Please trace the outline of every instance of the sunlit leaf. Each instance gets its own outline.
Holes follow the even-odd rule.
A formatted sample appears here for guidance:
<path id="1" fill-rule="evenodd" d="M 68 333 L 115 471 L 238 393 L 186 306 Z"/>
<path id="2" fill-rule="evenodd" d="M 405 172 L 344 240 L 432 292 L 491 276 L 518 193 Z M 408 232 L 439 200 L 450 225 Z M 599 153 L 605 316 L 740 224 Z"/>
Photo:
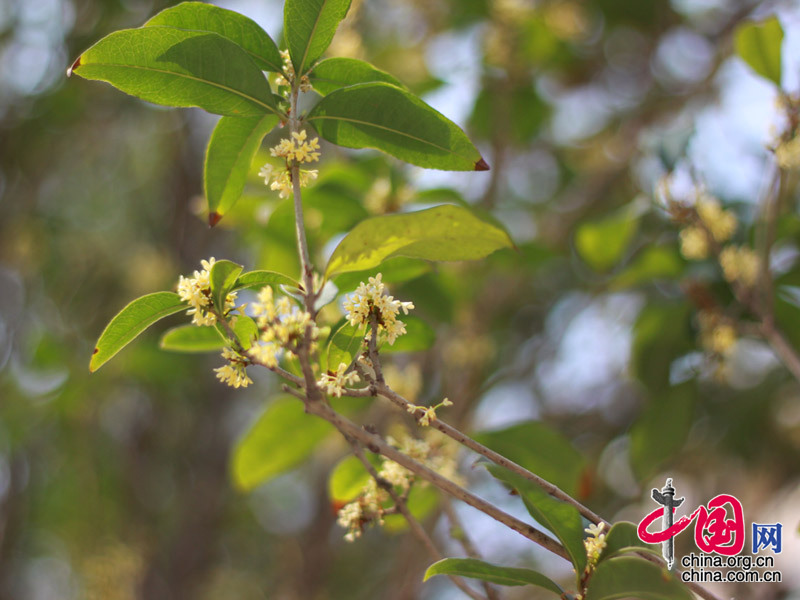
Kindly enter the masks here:
<path id="1" fill-rule="evenodd" d="M 262 70 L 281 72 L 282 62 L 277 46 L 267 33 L 253 20 L 239 13 L 202 2 L 184 2 L 173 7 L 165 9 L 150 19 L 144 26 L 167 26 L 183 29 L 216 33 L 242 47 Z"/>
<path id="2" fill-rule="evenodd" d="M 573 506 L 553 498 L 547 494 L 539 487 L 518 475 L 495 465 L 488 465 L 488 469 L 496 478 L 517 490 L 521 497 L 528 511 L 537 522 L 551 531 L 561 542 L 575 567 L 576 573 L 582 573 L 586 564 L 586 552 L 583 542 L 584 536 L 584 525 L 578 510 Z"/>
<path id="3" fill-rule="evenodd" d="M 586 468 L 586 460 L 565 436 L 545 423 L 532 421 L 515 425 L 503 429 L 472 434 L 476 440 L 550 482 L 568 494 L 574 496 L 578 493 L 581 478 Z"/>
<path id="4" fill-rule="evenodd" d="M 319 59 L 330 44 L 341 20 L 346 16 L 351 0 L 286 0 L 284 11 L 284 33 L 296 75 L 303 75 Z"/>
<path id="5" fill-rule="evenodd" d="M 316 447 L 333 429 L 328 423 L 305 413 L 302 402 L 293 398 L 281 397 L 270 402 L 266 409 L 237 443 L 233 451 L 231 467 L 233 480 L 237 488 L 243 491 L 251 490 L 262 483 L 295 467 L 304 461 Z"/>
<path id="6" fill-rule="evenodd" d="M 559 597 L 565 592 L 560 586 L 544 575 L 534 570 L 522 568 L 505 567 L 470 558 L 446 558 L 435 563 L 428 568 L 424 577 L 425 581 L 436 575 L 450 575 L 477 579 L 504 586 L 516 586 L 533 585 L 551 591 Z"/>
<path id="7" fill-rule="evenodd" d="M 244 270 L 242 266 L 227 260 L 221 260 L 214 263 L 209 274 L 210 287 L 213 305 L 221 315 L 224 311 L 226 297 L 233 287 L 239 275 Z"/>
<path id="8" fill-rule="evenodd" d="M 238 315 L 232 319 L 231 327 L 237 340 L 244 350 L 248 350 L 253 344 L 259 334 L 258 326 L 253 319 L 246 315 Z"/>
<path id="9" fill-rule="evenodd" d="M 337 328 L 331 337 L 328 348 L 327 367 L 329 371 L 335 372 L 339 365 L 343 363 L 350 365 L 357 356 L 362 346 L 365 333 L 365 327 L 352 325 L 348 322 L 345 322 Z"/>
<path id="10" fill-rule="evenodd" d="M 258 270 L 244 273 L 239 276 L 230 291 L 236 291 L 244 289 L 250 289 L 261 288 L 265 286 L 270 286 L 289 285 L 294 287 L 298 287 L 298 282 L 285 275 L 271 271 Z"/>
<path id="11" fill-rule="evenodd" d="M 354 455 L 350 455 L 339 461 L 330 474 L 328 481 L 328 493 L 331 500 L 338 506 L 345 504 L 352 501 L 359 496 L 363 489 L 367 484 L 370 478 L 369 474 L 359 458 Z"/>
<path id="12" fill-rule="evenodd" d="M 377 267 L 367 270 L 344 273 L 336 276 L 334 280 L 341 290 L 353 290 L 362 282 L 367 282 L 370 277 L 374 277 L 379 271 L 382 275 L 382 281 L 388 284 L 405 282 L 427 273 L 431 270 L 431 264 L 425 260 L 399 257 L 386 260 Z"/>
<path id="13" fill-rule="evenodd" d="M 145 27 L 118 31 L 106 36 L 82 54 L 71 67 L 71 71 L 87 79 L 105 81 L 124 92 L 157 104 L 182 107 L 196 106 L 217 114 L 237 116 L 259 116 L 276 111 L 274 98 L 269 85 L 262 72 L 245 51 L 234 43 L 214 33 L 183 30 L 170 27 Z"/>
<path id="14" fill-rule="evenodd" d="M 158 345 L 164 350 L 185 353 L 198 353 L 219 351 L 226 346 L 226 342 L 215 327 L 202 327 L 191 325 L 183 325 L 170 329 L 163 334 Z"/>
<path id="15" fill-rule="evenodd" d="M 679 278 L 683 269 L 683 262 L 675 249 L 662 246 L 649 246 L 634 258 L 633 262 L 614 278 L 610 286 L 614 289 L 620 289 L 649 283 L 658 280 Z"/>
<path id="16" fill-rule="evenodd" d="M 388 73 L 375 67 L 367 62 L 352 58 L 335 57 L 323 60 L 316 65 L 310 75 L 310 79 L 314 89 L 324 96 L 339 88 L 369 82 L 386 82 L 400 87 L 404 87 L 395 77 Z"/>
<path id="17" fill-rule="evenodd" d="M 694 600 L 694 595 L 666 569 L 641 558 L 626 556 L 619 556 L 599 563 L 590 580 L 587 592 L 585 596 L 586 600 L 616 600 L 624 598 L 636 598 L 640 600 Z"/>
<path id="18" fill-rule="evenodd" d="M 94 372 L 152 324 L 165 317 L 188 308 L 186 304 L 182 302 L 178 294 L 170 292 L 157 292 L 139 298 L 133 301 L 114 317 L 101 334 L 90 362 L 90 371 Z"/>
<path id="19" fill-rule="evenodd" d="M 326 271 L 327 276 L 348 272 L 366 270 L 377 266 L 387 259 L 398 256 L 438 261 L 474 260 L 482 258 L 501 248 L 511 247 L 513 243 L 505 231 L 478 218 L 466 208 L 450 205 L 442 205 L 418 212 L 388 215 L 370 218 L 357 225 L 340 243 L 331 256 Z"/>
<path id="20" fill-rule="evenodd" d="M 217 124 L 209 140 L 204 163 L 204 185 L 209 214 L 209 224 L 213 226 L 226 214 L 242 195 L 249 170 L 254 157 L 264 137 L 278 123 L 278 117 L 271 113 L 260 117 L 222 117 Z"/>
<path id="21" fill-rule="evenodd" d="M 758 74 L 771 81 L 780 87 L 781 83 L 782 67 L 781 49 L 784 33 L 780 23 L 776 16 L 759 23 L 747 23 L 740 26 L 735 33 L 735 46 L 737 54 Z"/>
<path id="22" fill-rule="evenodd" d="M 386 83 L 365 83 L 335 90 L 321 100 L 308 115 L 307 121 L 312 124 L 322 137 L 335 144 L 351 148 L 375 148 L 409 163 L 432 169 L 467 171 L 488 169 L 479 152 L 458 126 L 408 91 Z"/>

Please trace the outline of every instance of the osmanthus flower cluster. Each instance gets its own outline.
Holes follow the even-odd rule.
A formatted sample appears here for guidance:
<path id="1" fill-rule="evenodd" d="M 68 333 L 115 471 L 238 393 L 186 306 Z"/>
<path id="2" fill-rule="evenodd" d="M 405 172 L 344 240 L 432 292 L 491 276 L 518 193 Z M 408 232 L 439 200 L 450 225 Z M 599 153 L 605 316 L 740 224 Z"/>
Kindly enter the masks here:
<path id="1" fill-rule="evenodd" d="M 213 256 L 207 260 L 201 260 L 202 271 L 195 270 L 192 277 L 180 276 L 177 290 L 181 299 L 192 307 L 185 314 L 193 316 L 192 323 L 199 326 L 212 326 L 216 324 L 217 318 L 213 311 L 210 283 L 210 272 L 216 261 Z M 225 299 L 225 310 L 226 314 L 235 307 L 237 292 L 230 292 Z"/>
<path id="2" fill-rule="evenodd" d="M 315 343 L 319 335 L 319 331 L 310 314 L 296 306 L 287 296 L 283 296 L 275 303 L 272 287 L 266 286 L 259 292 L 257 302 L 251 303 L 251 309 L 256 317 L 256 321 L 260 334 L 258 339 L 248 351 L 252 359 L 270 368 L 277 366 L 280 355 L 284 352 L 290 356 L 296 355 L 298 347 L 303 342 L 306 332 L 310 329 L 310 338 L 312 346 L 309 351 L 313 352 Z"/>
<path id="3" fill-rule="evenodd" d="M 583 582 L 587 581 L 597 565 L 599 559 L 607 545 L 606 538 L 604 531 L 606 523 L 602 522 L 600 523 L 591 525 L 584 530 L 588 535 L 583 541 L 586 552 L 587 560 L 586 566 L 582 578 Z M 575 595 L 575 600 L 583 600 L 583 593 L 579 593 Z"/>
<path id="4" fill-rule="evenodd" d="M 292 132 L 291 138 L 282 139 L 280 143 L 270 149 L 271 156 L 278 158 L 283 158 L 286 164 L 285 168 L 276 171 L 270 163 L 265 164 L 259 171 L 259 176 L 264 178 L 265 185 L 270 185 L 270 190 L 279 191 L 279 198 L 287 198 L 293 194 L 292 176 L 290 166 L 319 161 L 319 141 L 316 137 L 308 140 L 307 133 L 304 129 L 300 132 Z M 315 180 L 318 176 L 318 170 L 311 170 L 299 169 L 300 187 L 306 187 L 310 181 Z"/>
<path id="5" fill-rule="evenodd" d="M 458 445 L 448 438 L 442 436 L 436 432 L 429 432 L 424 439 L 414 438 L 404 431 L 399 440 L 389 436 L 387 442 L 411 458 L 427 466 L 441 475 L 460 485 L 464 483 L 457 470 L 457 459 Z M 377 483 L 376 479 L 370 478 L 357 498 L 341 508 L 337 516 L 337 523 L 348 531 L 344 538 L 351 542 L 360 537 L 367 525 L 383 525 L 385 515 L 394 513 L 394 507 L 390 494 Z M 385 459 L 378 470 L 379 479 L 390 484 L 396 493 L 403 499 L 407 497 L 413 485 L 429 485 L 426 481 L 417 480 L 412 472 L 393 461 Z"/>
<path id="6" fill-rule="evenodd" d="M 382 281 L 382 274 L 378 273 L 375 277 L 370 277 L 367 283 L 361 282 L 357 289 L 345 300 L 344 307 L 347 312 L 346 317 L 351 325 L 356 326 L 369 325 L 372 314 L 376 317 L 379 334 L 383 333 L 385 339 L 391 346 L 397 338 L 406 332 L 405 324 L 397 318 L 401 310 L 407 315 L 409 310 L 414 309 L 414 303 L 397 300 L 387 293 L 385 285 Z M 371 331 L 365 336 L 370 339 Z"/>

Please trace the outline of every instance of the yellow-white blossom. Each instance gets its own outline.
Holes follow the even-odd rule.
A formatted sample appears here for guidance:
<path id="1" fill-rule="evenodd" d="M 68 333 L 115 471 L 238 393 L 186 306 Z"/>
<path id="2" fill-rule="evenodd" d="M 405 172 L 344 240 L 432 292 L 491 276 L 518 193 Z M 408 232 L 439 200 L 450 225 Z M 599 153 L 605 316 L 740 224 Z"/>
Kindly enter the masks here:
<path id="1" fill-rule="evenodd" d="M 347 373 L 348 364 L 340 363 L 335 373 L 325 373 L 317 383 L 328 395 L 334 395 L 339 398 L 347 386 L 357 383 L 360 379 L 358 374 L 354 371 Z"/>
<path id="2" fill-rule="evenodd" d="M 584 540 L 584 545 L 586 550 L 588 562 L 586 569 L 589 570 L 593 569 L 606 545 L 606 536 L 603 532 L 606 524 L 602 522 L 599 524 L 590 526 L 584 530 L 589 535 Z"/>
<path id="3" fill-rule="evenodd" d="M 700 340 L 701 346 L 711 353 L 723 356 L 729 355 L 732 352 L 737 341 L 737 333 L 735 328 L 731 322 L 719 313 L 708 311 L 701 311 L 698 315 L 698 320 L 700 327 Z"/>
<path id="4" fill-rule="evenodd" d="M 382 276 L 379 272 L 375 277 L 369 277 L 368 283 L 361 282 L 357 289 L 345 300 L 344 307 L 347 312 L 346 317 L 352 326 L 358 326 L 370 323 L 370 314 L 376 314 L 379 332 L 384 334 L 388 343 L 393 344 L 397 337 L 406 332 L 405 324 L 397 318 L 401 310 L 406 314 L 414 307 L 413 303 L 396 300 L 386 292 L 385 284 L 381 280 Z M 371 336 L 371 331 L 367 337 Z"/>
<path id="5" fill-rule="evenodd" d="M 719 259 L 725 279 L 730 282 L 738 282 L 745 286 L 750 287 L 754 285 L 758 279 L 760 262 L 758 256 L 752 249 L 745 247 L 728 246 L 721 251 Z"/>
<path id="6" fill-rule="evenodd" d="M 709 253 L 709 243 L 707 234 L 700 226 L 690 226 L 683 229 L 680 233 L 680 247 L 681 253 L 686 259 L 693 260 L 702 260 L 708 257 Z"/>
<path id="7" fill-rule="evenodd" d="M 221 367 L 214 369 L 219 380 L 234 388 L 245 387 L 254 382 L 247 376 L 246 367 L 248 360 L 229 348 L 225 348 L 222 352 L 222 357 L 229 361 Z"/>
<path id="8" fill-rule="evenodd" d="M 270 367 L 277 367 L 279 355 L 284 351 L 292 355 L 304 338 L 306 331 L 310 326 L 312 344 L 316 339 L 319 332 L 310 314 L 299 309 L 288 297 L 284 296 L 275 302 L 272 288 L 266 285 L 258 294 L 257 301 L 251 304 L 251 308 L 255 317 L 260 333 L 259 340 L 249 349 L 249 355 L 256 361 Z"/>
<path id="9" fill-rule="evenodd" d="M 414 405 L 409 403 L 407 407 L 407 411 L 416 417 L 420 425 L 424 427 L 429 426 L 431 422 L 437 420 L 436 410 L 442 407 L 447 407 L 453 404 L 449 399 L 445 398 L 442 402 L 435 406 L 427 407 Z"/>
<path id="10" fill-rule="evenodd" d="M 285 50 L 280 51 L 283 62 L 283 74 L 278 76 L 276 79 L 276 85 L 279 87 L 290 87 L 296 76 L 289 52 Z M 306 74 L 301 77 L 299 89 L 304 92 L 309 92 L 312 88 L 309 79 Z"/>
<path id="11" fill-rule="evenodd" d="M 202 271 L 195 270 L 192 277 L 180 276 L 177 290 L 181 300 L 188 303 L 191 307 L 186 314 L 193 316 L 192 323 L 201 326 L 213 326 L 217 320 L 216 315 L 209 311 L 213 307 L 210 284 L 210 273 L 216 259 L 212 257 L 207 260 L 201 260 Z M 226 313 L 234 308 L 237 295 L 235 291 L 227 295 L 224 308 Z"/>
<path id="12" fill-rule="evenodd" d="M 300 132 L 291 132 L 291 138 L 283 138 L 277 145 L 270 149 L 270 153 L 274 157 L 284 158 L 289 163 L 294 163 L 298 164 L 314 162 L 319 160 L 320 152 L 319 139 L 316 137 L 309 140 L 307 137 L 307 132 L 304 130 Z"/>
<path id="13" fill-rule="evenodd" d="M 718 200 L 709 196 L 704 195 L 697 199 L 696 208 L 698 215 L 715 240 L 720 243 L 728 241 L 734 234 L 738 223 L 735 214 L 731 211 L 722 209 Z"/>
<path id="14" fill-rule="evenodd" d="M 780 143 L 775 150 L 775 157 L 778 164 L 781 168 L 788 170 L 800 167 L 800 134 L 787 141 Z"/>

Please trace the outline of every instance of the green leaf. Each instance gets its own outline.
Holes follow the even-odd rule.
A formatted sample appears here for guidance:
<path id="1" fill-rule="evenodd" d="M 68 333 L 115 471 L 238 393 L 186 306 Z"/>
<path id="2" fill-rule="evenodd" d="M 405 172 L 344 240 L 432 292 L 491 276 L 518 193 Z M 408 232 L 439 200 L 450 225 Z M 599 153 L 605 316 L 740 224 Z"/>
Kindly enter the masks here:
<path id="1" fill-rule="evenodd" d="M 581 454 L 564 435 L 542 422 L 531 421 L 514 425 L 504 429 L 473 434 L 474 439 L 555 485 L 568 494 L 575 497 L 578 492 L 581 479 L 586 469 L 586 461 Z"/>
<path id="2" fill-rule="evenodd" d="M 621 521 L 614 524 L 608 532 L 606 536 L 606 545 L 601 554 L 598 560 L 601 561 L 611 558 L 623 552 L 636 550 L 637 551 L 645 551 L 653 553 L 658 556 L 661 556 L 660 551 L 656 552 L 653 546 L 640 540 L 637 533 L 637 525 L 631 522 Z"/>
<path id="3" fill-rule="evenodd" d="M 664 568 L 643 559 L 629 556 L 620 556 L 599 563 L 590 580 L 585 600 L 616 600 L 630 598 L 641 600 L 691 600 L 695 598 L 684 585 Z"/>
<path id="4" fill-rule="evenodd" d="M 215 327 L 201 327 L 193 325 L 182 325 L 170 329 L 163 334 L 159 342 L 159 347 L 164 350 L 185 353 L 195 353 L 219 351 L 227 345 L 224 337 L 219 333 Z"/>
<path id="5" fill-rule="evenodd" d="M 277 116 L 270 114 L 259 117 L 222 117 L 217 124 L 209 140 L 206 152 L 204 166 L 204 188 L 208 204 L 209 224 L 213 227 L 241 197 L 250 167 L 264 137 L 278 122 Z"/>
<path id="6" fill-rule="evenodd" d="M 560 596 L 565 592 L 560 586 L 541 573 L 533 570 L 522 568 L 503 567 L 479 560 L 470 558 L 446 558 L 435 563 L 428 568 L 424 577 L 424 582 L 436 575 L 451 575 L 471 578 L 506 586 L 514 586 L 533 585 L 543 588 Z"/>
<path id="7" fill-rule="evenodd" d="M 273 271 L 258 270 L 244 273 L 239 276 L 230 291 L 236 291 L 244 289 L 248 289 L 261 288 L 267 286 L 275 287 L 281 285 L 289 285 L 295 287 L 299 286 L 298 282 L 287 276 Z"/>
<path id="8" fill-rule="evenodd" d="M 575 507 L 553 498 L 544 492 L 539 487 L 518 475 L 495 465 L 488 465 L 488 469 L 495 477 L 518 491 L 530 515 L 539 523 L 551 531 L 560 540 L 571 560 L 578 574 L 583 573 L 587 561 L 585 548 L 583 543 L 584 529 L 582 518 Z"/>
<path id="9" fill-rule="evenodd" d="M 352 58 L 335 57 L 323 60 L 315 66 L 310 76 L 310 80 L 315 90 L 321 94 L 326 95 L 340 88 L 368 82 L 384 82 L 403 88 L 403 84 L 392 75 L 364 61 Z"/>
<path id="10" fill-rule="evenodd" d="M 349 455 L 338 462 L 330 474 L 328 481 L 328 495 L 335 505 L 340 506 L 350 502 L 357 498 L 370 479 L 370 476 L 358 457 L 354 455 Z"/>
<path id="11" fill-rule="evenodd" d="M 643 384 L 654 394 L 659 394 L 671 385 L 670 378 L 671 365 L 675 359 L 693 348 L 694 337 L 691 333 L 690 319 L 692 312 L 688 303 L 683 300 L 679 302 L 659 303 L 653 302 L 644 307 L 640 313 L 634 326 L 634 339 L 631 354 L 631 371 L 639 381 Z"/>
<path id="12" fill-rule="evenodd" d="M 253 344 L 256 339 L 259 335 L 258 327 L 255 321 L 247 315 L 237 315 L 232 321 L 232 328 L 237 340 L 244 350 L 248 350 Z"/>
<path id="13" fill-rule="evenodd" d="M 236 44 L 246 51 L 252 60 L 263 70 L 281 72 L 283 63 L 277 46 L 267 33 L 255 22 L 249 18 L 236 12 L 201 2 L 184 2 L 173 7 L 164 10 L 150 19 L 144 26 L 165 26 L 183 29 L 216 33 Z"/>
<path id="14" fill-rule="evenodd" d="M 630 459 L 634 473 L 641 482 L 645 480 L 660 470 L 683 446 L 687 439 L 693 420 L 696 395 L 694 384 L 690 382 L 679 386 L 668 388 L 653 397 L 639 419 L 632 427 L 630 434 Z"/>
<path id="15" fill-rule="evenodd" d="M 781 85 L 782 66 L 781 59 L 781 49 L 784 32 L 777 17 L 773 17 L 760 23 L 747 23 L 740 26 L 735 33 L 735 46 L 737 54 L 758 74 L 775 83 L 779 88 Z"/>
<path id="16" fill-rule="evenodd" d="M 345 321 L 342 325 L 337 328 L 331 337 L 328 348 L 327 361 L 327 367 L 328 371 L 335 372 L 339 365 L 343 363 L 350 365 L 357 356 L 361 348 L 365 333 L 365 326 L 355 326 Z"/>
<path id="17" fill-rule="evenodd" d="M 302 402 L 290 397 L 280 397 L 270 403 L 262 414 L 238 442 L 233 450 L 231 468 L 234 483 L 239 490 L 249 491 L 262 483 L 295 467 L 301 463 L 313 452 L 316 446 L 333 430 L 328 423 L 305 413 Z"/>
<path id="18" fill-rule="evenodd" d="M 227 260 L 221 260 L 214 263 L 209 274 L 210 288 L 214 306 L 220 314 L 224 313 L 225 298 L 231 290 L 243 268 L 242 266 Z"/>
<path id="19" fill-rule="evenodd" d="M 373 217 L 360 223 L 341 241 L 331 256 L 326 271 L 326 276 L 369 269 L 377 266 L 387 259 L 398 256 L 438 261 L 452 261 L 481 259 L 499 249 L 513 246 L 513 242 L 505 231 L 480 219 L 467 209 L 452 205 L 443 205 L 417 212 Z"/>
<path id="20" fill-rule="evenodd" d="M 111 320 L 102 333 L 97 343 L 90 362 L 90 371 L 94 372 L 152 324 L 165 317 L 188 308 L 186 304 L 182 302 L 178 294 L 170 292 L 157 292 L 138 298 L 129 304 Z"/>
<path id="21" fill-rule="evenodd" d="M 684 263 L 674 247 L 654 246 L 647 246 L 634 260 L 631 264 L 615 277 L 611 284 L 611 289 L 621 289 L 650 283 L 656 280 L 669 279 L 676 279 L 681 275 Z"/>
<path id="22" fill-rule="evenodd" d="M 265 77 L 246 52 L 232 42 L 217 34 L 164 27 L 147 27 L 117 31 L 107 36 L 88 49 L 75 62 L 69 71 L 87 79 L 105 81 L 124 92 L 157 104 L 182 107 L 197 106 L 212 113 L 235 116 L 261 116 L 269 112 L 277 113 L 274 97 Z"/>
<path id="23" fill-rule="evenodd" d="M 406 327 L 406 333 L 397 338 L 393 345 L 385 344 L 381 346 L 381 353 L 412 352 L 417 352 L 426 350 L 432 347 L 436 338 L 436 334 L 429 324 L 420 318 L 412 315 L 402 315 L 401 319 L 404 323 Z"/>
<path id="24" fill-rule="evenodd" d="M 350 148 L 375 148 L 414 165 L 436 169 L 466 171 L 489 169 L 479 152 L 459 127 L 410 92 L 390 84 L 377 82 L 361 84 L 338 89 L 323 98 L 308 115 L 307 121 L 312 124 L 323 138 L 335 144 Z"/>
<path id="25" fill-rule="evenodd" d="M 600 272 L 607 271 L 619 261 L 630 243 L 638 227 L 638 220 L 632 216 L 630 210 L 626 209 L 616 214 L 598 221 L 584 223 L 579 226 L 575 235 L 575 246 L 580 257 L 594 269 Z"/>
<path id="26" fill-rule="evenodd" d="M 295 71 L 298 77 L 305 74 L 322 55 L 331 43 L 339 24 L 345 17 L 349 8 L 351 0 L 286 0 L 284 11 L 284 34 Z"/>
<path id="27" fill-rule="evenodd" d="M 407 502 L 407 506 L 412 515 L 416 520 L 420 521 L 426 518 L 436 509 L 439 504 L 439 494 L 436 488 L 423 482 L 420 482 L 413 485 L 409 493 Z M 400 514 L 394 514 L 385 516 L 383 528 L 387 533 L 401 533 L 407 531 L 409 527 L 406 519 Z"/>

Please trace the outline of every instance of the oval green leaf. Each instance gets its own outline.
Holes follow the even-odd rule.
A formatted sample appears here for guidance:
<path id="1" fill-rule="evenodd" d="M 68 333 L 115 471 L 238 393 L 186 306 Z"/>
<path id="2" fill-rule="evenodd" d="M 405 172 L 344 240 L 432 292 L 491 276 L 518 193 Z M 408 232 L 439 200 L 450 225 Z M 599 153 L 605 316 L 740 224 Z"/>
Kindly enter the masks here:
<path id="1" fill-rule="evenodd" d="M 781 47 L 784 34 L 780 23 L 776 16 L 761 23 L 748 23 L 740 26 L 737 30 L 735 36 L 735 46 L 737 54 L 758 74 L 775 83 L 779 88 L 781 84 L 782 68 Z"/>
<path id="2" fill-rule="evenodd" d="M 215 327 L 200 327 L 193 325 L 182 325 L 177 327 L 170 329 L 163 334 L 159 342 L 159 347 L 164 350 L 185 353 L 198 353 L 219 351 L 228 344 Z"/>
<path id="3" fill-rule="evenodd" d="M 405 90 L 389 84 L 377 82 L 361 84 L 338 89 L 323 98 L 308 115 L 307 119 L 325 140 L 349 148 L 375 148 L 413 165 L 435 169 L 465 171 L 489 169 L 478 150 L 458 126 L 417 97 Z"/>
<path id="4" fill-rule="evenodd" d="M 236 44 L 246 51 L 253 61 L 264 71 L 282 72 L 282 61 L 277 46 L 267 33 L 253 20 L 239 13 L 202 2 L 184 2 L 173 7 L 165 9 L 150 19 L 144 26 L 165 26 L 183 29 L 216 33 Z"/>
<path id="5" fill-rule="evenodd" d="M 503 429 L 476 433 L 473 436 L 477 441 L 552 483 L 571 496 L 575 496 L 579 490 L 579 485 L 587 465 L 584 457 L 563 434 L 544 423 L 536 421 L 531 421 L 514 425 Z"/>
<path id="6" fill-rule="evenodd" d="M 655 551 L 654 546 L 641 541 L 638 536 L 637 531 L 637 525 L 631 522 L 621 521 L 614 524 L 608 532 L 606 538 L 606 545 L 601 554 L 598 561 L 609 559 L 621 553 L 631 551 L 642 551 L 652 553 L 657 556 L 661 556 L 660 551 Z"/>
<path id="7" fill-rule="evenodd" d="M 481 560 L 469 558 L 446 558 L 435 563 L 428 568 L 424 576 L 424 582 L 436 575 L 448 575 L 472 578 L 504 586 L 516 586 L 533 585 L 550 591 L 560 597 L 565 592 L 560 586 L 544 575 L 536 571 L 528 569 L 498 566 Z"/>
<path id="8" fill-rule="evenodd" d="M 329 497 L 334 504 L 341 506 L 356 499 L 370 480 L 370 476 L 360 459 L 354 455 L 350 455 L 339 461 L 330 474 L 328 481 L 328 491 Z"/>
<path id="9" fill-rule="evenodd" d="M 126 93 L 157 104 L 181 107 L 195 106 L 216 114 L 236 116 L 259 116 L 269 112 L 277 112 L 273 95 L 265 76 L 244 50 L 232 42 L 214 33 L 183 30 L 170 27 L 145 27 L 118 31 L 107 36 L 88 49 L 75 62 L 69 71 L 87 79 L 104 81 Z"/>
<path id="10" fill-rule="evenodd" d="M 601 272 L 607 271 L 619 261 L 632 240 L 638 228 L 638 221 L 628 208 L 616 214 L 598 221 L 582 223 L 578 228 L 575 235 L 575 247 L 581 258 L 595 270 Z"/>
<path id="11" fill-rule="evenodd" d="M 281 285 L 288 285 L 296 287 L 300 284 L 288 276 L 276 272 L 263 270 L 257 270 L 244 273 L 239 276 L 230 291 L 236 291 L 244 289 L 257 289 L 267 286 L 275 287 Z"/>
<path id="12" fill-rule="evenodd" d="M 178 294 L 170 292 L 157 292 L 139 298 L 131 302 L 116 315 L 106 327 L 99 338 L 90 362 L 90 371 L 94 372 L 152 324 L 165 317 L 188 308 L 186 304 L 182 302 Z"/>
<path id="13" fill-rule="evenodd" d="M 583 541 L 585 535 L 583 521 L 576 508 L 559 500 L 554 499 L 534 484 L 516 474 L 496 465 L 489 465 L 488 468 L 492 475 L 504 483 L 517 490 L 529 513 L 536 521 L 549 530 L 560 540 L 578 574 L 583 573 L 587 562 L 586 553 Z"/>
<path id="14" fill-rule="evenodd" d="M 643 559 L 629 556 L 620 556 L 599 563 L 590 580 L 586 595 L 586 600 L 617 600 L 627 598 L 636 598 L 640 600 L 694 600 L 694 595 L 666 569 Z"/>
<path id="15" fill-rule="evenodd" d="M 242 491 L 249 491 L 262 483 L 295 467 L 304 461 L 314 450 L 319 443 L 333 430 L 327 422 L 306 414 L 302 403 L 295 398 L 281 397 L 269 403 L 267 408 L 238 442 L 233 450 L 231 466 L 232 476 L 235 486 Z"/>
<path id="16" fill-rule="evenodd" d="M 513 246 L 513 242 L 504 230 L 479 218 L 466 208 L 452 205 L 442 205 L 422 211 L 374 217 L 361 222 L 341 241 L 331 256 L 326 271 L 326 276 L 355 271 L 370 269 L 395 256 L 441 261 L 477 260 L 484 257 L 499 249 Z"/>
<path id="17" fill-rule="evenodd" d="M 221 314 L 224 312 L 225 297 L 230 292 L 244 267 L 228 260 L 221 260 L 214 263 L 209 274 L 210 287 L 213 304 L 217 311 Z"/>
<path id="18" fill-rule="evenodd" d="M 242 195 L 250 167 L 264 137 L 278 122 L 277 116 L 270 114 L 259 117 L 222 117 L 217 124 L 209 140 L 205 156 L 204 169 L 204 186 L 209 212 L 209 223 L 212 227 L 230 210 Z"/>
<path id="19" fill-rule="evenodd" d="M 298 76 L 304 75 L 322 55 L 331 43 L 339 24 L 345 17 L 349 8 L 351 0 L 286 0 L 284 11 L 284 34 L 295 71 Z"/>
<path id="20" fill-rule="evenodd" d="M 368 82 L 384 82 L 403 88 L 403 84 L 392 75 L 364 61 L 352 58 L 336 57 L 323 60 L 314 67 L 309 77 L 314 89 L 322 95 L 326 95 L 340 88 Z"/>
<path id="21" fill-rule="evenodd" d="M 335 372 L 340 364 L 344 363 L 349 366 L 357 356 L 362 346 L 365 333 L 365 327 L 352 325 L 348 322 L 344 322 L 341 326 L 339 326 L 331 337 L 328 348 L 327 361 L 327 370 L 331 372 Z"/>
<path id="22" fill-rule="evenodd" d="M 231 326 L 238 342 L 244 350 L 250 349 L 259 335 L 259 330 L 255 321 L 247 315 L 238 315 L 232 319 Z"/>

